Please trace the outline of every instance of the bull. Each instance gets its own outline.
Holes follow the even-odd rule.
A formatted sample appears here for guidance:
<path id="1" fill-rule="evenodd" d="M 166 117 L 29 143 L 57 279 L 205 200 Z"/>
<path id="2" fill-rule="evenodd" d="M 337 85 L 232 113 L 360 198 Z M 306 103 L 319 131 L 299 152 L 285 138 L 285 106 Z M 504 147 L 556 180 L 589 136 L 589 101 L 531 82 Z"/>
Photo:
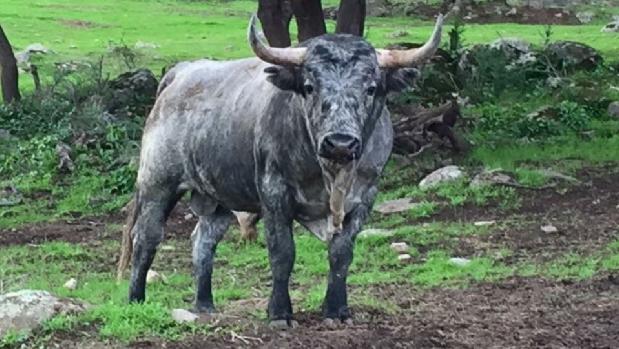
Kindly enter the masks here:
<path id="1" fill-rule="evenodd" d="M 196 282 L 195 311 L 214 312 L 211 278 L 216 247 L 227 230 L 235 210 L 257 214 L 263 218 L 272 277 L 272 290 L 268 305 L 268 315 L 271 325 L 278 327 L 292 326 L 293 312 L 289 292 L 289 281 L 295 258 L 295 246 L 292 233 L 293 221 L 298 222 L 328 244 L 329 277 L 322 315 L 329 321 L 350 321 L 346 281 L 355 239 L 370 211 L 377 193 L 377 181 L 391 153 L 393 137 L 390 115 L 385 105 L 387 93 L 408 88 L 416 72 L 414 68 L 432 56 L 440 44 L 443 17 L 439 15 L 431 38 L 421 48 L 405 50 L 377 50 L 362 38 L 344 34 L 324 35 L 309 40 L 293 48 L 275 48 L 268 46 L 256 28 L 256 17 L 252 17 L 248 31 L 249 44 L 257 57 L 223 62 L 208 60 L 180 63 L 168 72 L 161 81 L 156 102 L 145 123 L 133 210 L 125 231 L 120 269 L 127 267 L 132 256 L 129 296 L 131 302 L 144 301 L 146 276 L 163 236 L 166 219 L 181 196 L 190 191 L 190 208 L 200 218 L 192 234 L 193 248 L 192 257 Z"/>

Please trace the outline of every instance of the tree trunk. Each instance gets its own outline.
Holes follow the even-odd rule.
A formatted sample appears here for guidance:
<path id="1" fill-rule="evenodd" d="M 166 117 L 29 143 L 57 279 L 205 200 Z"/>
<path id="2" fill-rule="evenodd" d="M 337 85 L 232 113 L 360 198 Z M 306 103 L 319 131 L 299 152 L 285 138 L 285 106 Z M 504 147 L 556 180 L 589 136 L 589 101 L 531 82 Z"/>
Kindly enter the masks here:
<path id="1" fill-rule="evenodd" d="M 18 86 L 18 74 L 17 63 L 8 39 L 0 25 L 0 83 L 4 102 L 8 104 L 14 102 L 18 102 L 21 98 Z"/>
<path id="2" fill-rule="evenodd" d="M 289 32 L 289 25 L 292 14 L 291 6 L 289 0 L 259 0 L 258 9 L 258 16 L 261 22 L 264 33 L 270 45 L 274 47 L 289 47 L 291 43 Z"/>
<path id="3" fill-rule="evenodd" d="M 336 33 L 345 33 L 363 37 L 366 11 L 366 0 L 341 0 L 340 6 L 338 12 L 337 18 Z"/>
<path id="4" fill-rule="evenodd" d="M 296 19 L 298 30 L 298 41 L 302 42 L 310 38 L 322 35 L 326 33 L 326 27 L 323 14 L 322 5 L 320 0 L 292 0 L 292 7 L 294 15 Z"/>

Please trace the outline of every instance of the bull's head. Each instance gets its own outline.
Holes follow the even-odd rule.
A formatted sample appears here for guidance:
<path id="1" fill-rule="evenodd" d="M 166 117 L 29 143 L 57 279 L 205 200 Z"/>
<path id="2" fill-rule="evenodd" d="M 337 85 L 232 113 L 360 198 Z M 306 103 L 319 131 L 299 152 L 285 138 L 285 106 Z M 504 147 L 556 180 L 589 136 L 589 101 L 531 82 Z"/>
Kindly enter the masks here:
<path id="1" fill-rule="evenodd" d="M 439 14 L 432 37 L 422 47 L 408 50 L 385 50 L 375 49 L 362 38 L 343 34 L 325 35 L 311 39 L 294 48 L 274 48 L 267 45 L 255 28 L 256 16 L 252 17 L 249 28 L 248 39 L 255 54 L 264 61 L 276 65 L 265 70 L 269 75 L 268 80 L 280 89 L 292 91 L 303 97 L 303 101 L 307 127 L 313 141 L 316 153 L 322 162 L 344 165 L 361 156 L 365 141 L 370 135 L 383 110 L 387 92 L 407 88 L 412 82 L 416 72 L 414 68 L 433 56 L 440 43 L 443 17 Z"/>

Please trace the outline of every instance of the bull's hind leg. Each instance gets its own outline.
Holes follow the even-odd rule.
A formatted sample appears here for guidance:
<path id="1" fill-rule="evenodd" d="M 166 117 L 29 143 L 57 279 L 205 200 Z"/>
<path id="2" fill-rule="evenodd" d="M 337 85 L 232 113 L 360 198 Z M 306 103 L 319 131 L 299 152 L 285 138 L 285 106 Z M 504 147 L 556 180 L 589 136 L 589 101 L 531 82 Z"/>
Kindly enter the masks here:
<path id="1" fill-rule="evenodd" d="M 199 215 L 199 220 L 192 235 L 193 241 L 193 257 L 194 271 L 196 279 L 196 290 L 195 309 L 199 312 L 206 312 L 210 313 L 215 311 L 212 293 L 212 280 L 213 262 L 216 249 L 218 242 L 222 239 L 230 224 L 233 216 L 231 211 L 219 206 L 212 210 L 205 203 L 207 199 L 197 197 L 192 197 L 192 208 L 195 213 Z"/>
<path id="2" fill-rule="evenodd" d="M 138 193 L 136 197 L 136 213 L 135 222 L 132 230 L 133 244 L 132 270 L 130 282 L 129 301 L 143 302 L 145 298 L 145 293 L 146 275 L 151 266 L 156 253 L 156 249 L 163 238 L 165 222 L 169 214 L 182 194 L 177 191 L 175 186 L 170 188 L 138 188 Z"/>

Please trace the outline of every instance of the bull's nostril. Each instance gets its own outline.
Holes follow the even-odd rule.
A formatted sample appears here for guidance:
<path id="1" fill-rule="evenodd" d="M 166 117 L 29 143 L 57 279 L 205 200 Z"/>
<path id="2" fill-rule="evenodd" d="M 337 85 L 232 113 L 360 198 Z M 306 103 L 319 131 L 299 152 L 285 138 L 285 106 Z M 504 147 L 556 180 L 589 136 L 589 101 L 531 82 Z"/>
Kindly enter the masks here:
<path id="1" fill-rule="evenodd" d="M 345 134 L 332 134 L 324 138 L 321 148 L 321 156 L 341 160 L 350 160 L 359 156 L 360 142 L 356 137 Z"/>

